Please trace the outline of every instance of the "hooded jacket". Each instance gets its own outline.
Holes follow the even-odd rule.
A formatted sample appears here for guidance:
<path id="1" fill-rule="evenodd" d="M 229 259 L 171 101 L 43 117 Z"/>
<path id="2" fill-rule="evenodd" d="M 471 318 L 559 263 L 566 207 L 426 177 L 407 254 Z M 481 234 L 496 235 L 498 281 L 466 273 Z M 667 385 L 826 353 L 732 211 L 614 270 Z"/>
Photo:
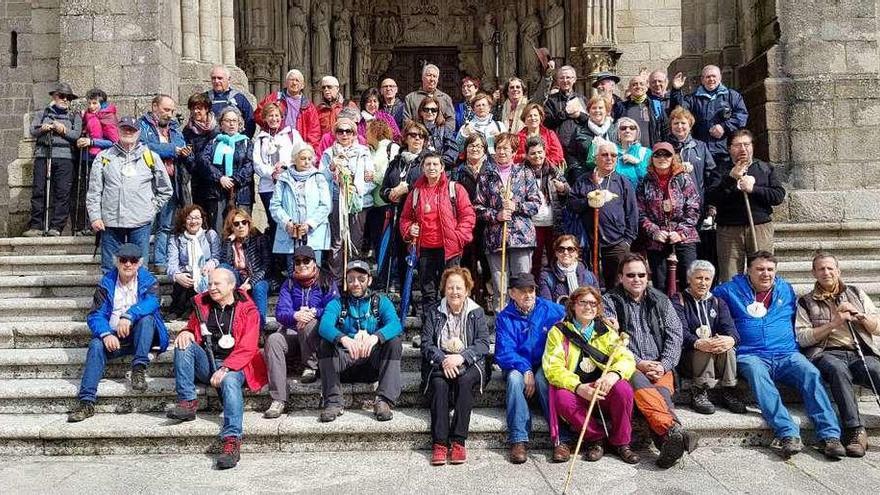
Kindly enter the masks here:
<path id="1" fill-rule="evenodd" d="M 145 316 L 153 316 L 156 330 L 152 347 L 158 347 L 159 352 L 164 352 L 167 348 L 169 340 L 167 329 L 159 309 L 160 301 L 158 280 L 142 265 L 137 271 L 137 302 L 121 315 L 121 318 L 131 320 L 132 326 Z M 113 311 L 114 298 L 118 276 L 118 268 L 113 268 L 103 276 L 93 296 L 92 306 L 86 318 L 87 324 L 94 338 L 102 338 L 107 335 L 116 334 L 110 325 L 110 318 Z"/>
<path id="2" fill-rule="evenodd" d="M 515 370 L 523 373 L 537 370 L 541 365 L 548 333 L 551 327 L 563 319 L 565 312 L 564 308 L 560 305 L 537 296 L 534 308 L 528 315 L 522 314 L 512 299 L 498 315 L 495 322 L 496 339 L 495 348 L 495 361 L 504 372 Z"/>
<path id="3" fill-rule="evenodd" d="M 286 226 L 288 222 L 309 224 L 306 245 L 316 250 L 325 250 L 330 248 L 330 238 L 329 217 L 332 205 L 329 186 L 326 178 L 321 172 L 314 170 L 300 174 L 292 169 L 289 169 L 279 176 L 269 207 L 269 212 L 277 223 L 274 244 L 271 250 L 275 253 L 293 253 L 295 247 L 293 239 L 287 233 Z M 297 192 L 301 188 L 302 193 Z"/>

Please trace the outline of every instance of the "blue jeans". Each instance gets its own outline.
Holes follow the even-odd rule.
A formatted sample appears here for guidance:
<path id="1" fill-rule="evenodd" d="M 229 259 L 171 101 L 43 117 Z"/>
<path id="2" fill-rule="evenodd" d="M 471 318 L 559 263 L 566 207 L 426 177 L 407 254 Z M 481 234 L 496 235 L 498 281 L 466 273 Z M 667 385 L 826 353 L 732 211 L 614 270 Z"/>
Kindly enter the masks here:
<path id="1" fill-rule="evenodd" d="M 155 241 L 153 262 L 158 265 L 167 265 L 167 252 L 168 240 L 172 231 L 172 227 L 177 209 L 177 202 L 175 197 L 164 204 L 162 208 L 158 213 L 155 219 Z"/>
<path id="2" fill-rule="evenodd" d="M 801 354 L 796 352 L 788 355 L 769 357 L 762 357 L 754 355 L 737 355 L 737 365 L 739 374 L 746 379 L 755 395 L 763 417 L 773 430 L 776 438 L 793 437 L 800 437 L 799 429 L 783 404 L 775 381 L 795 388 L 800 392 L 809 417 L 815 428 L 817 440 L 840 438 L 840 429 L 836 414 L 823 385 L 819 371 Z"/>
<path id="3" fill-rule="evenodd" d="M 506 379 L 506 413 L 508 432 L 508 439 L 509 443 L 528 442 L 531 429 L 531 414 L 525 392 L 524 375 L 515 369 L 505 373 Z M 537 397 L 545 418 L 549 416 L 549 385 L 542 369 L 539 368 L 535 374 L 536 389 Z M 567 442 L 571 439 L 571 435 L 565 425 L 560 424 L 560 441 Z"/>
<path id="4" fill-rule="evenodd" d="M 192 343 L 183 350 L 175 348 L 174 353 L 175 386 L 178 400 L 183 401 L 189 401 L 197 399 L 196 382 L 210 385 L 210 368 L 207 354 L 201 346 Z M 245 379 L 243 371 L 229 371 L 223 379 L 219 391 L 222 399 L 224 424 L 220 434 L 221 438 L 229 436 L 240 438 L 242 434 L 243 410 L 244 402 L 242 389 Z M 215 367 L 222 367 L 222 361 L 218 360 Z"/>
<path id="5" fill-rule="evenodd" d="M 120 348 L 113 352 L 107 351 L 102 338 L 92 337 L 89 345 L 78 397 L 80 401 L 95 403 L 98 385 L 103 375 L 108 360 L 128 355 L 133 355 L 132 367 L 138 365 L 149 366 L 149 355 L 156 331 L 156 325 L 153 315 L 148 315 L 137 321 L 132 327 L 128 337 L 120 340 Z"/>
<path id="6" fill-rule="evenodd" d="M 146 224 L 142 226 L 131 228 L 111 227 L 107 227 L 101 235 L 101 254 L 102 258 L 101 263 L 102 272 L 106 273 L 114 268 L 114 256 L 121 245 L 125 243 L 132 243 L 141 247 L 143 253 L 142 257 L 145 264 L 149 258 L 149 244 L 152 224 Z"/>
<path id="7" fill-rule="evenodd" d="M 269 283 L 265 278 L 257 283 L 253 284 L 251 289 L 250 294 L 258 310 L 260 317 L 260 328 L 264 329 L 268 311 Z M 236 275 L 236 286 L 240 285 L 243 281 L 239 272 L 227 263 L 220 266 L 229 270 Z"/>

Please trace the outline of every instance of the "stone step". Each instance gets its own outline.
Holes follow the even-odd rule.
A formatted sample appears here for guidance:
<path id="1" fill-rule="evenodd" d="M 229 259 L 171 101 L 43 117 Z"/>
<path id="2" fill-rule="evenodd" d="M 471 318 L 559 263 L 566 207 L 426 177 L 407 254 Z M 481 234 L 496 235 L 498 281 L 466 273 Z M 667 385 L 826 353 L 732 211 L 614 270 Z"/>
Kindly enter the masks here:
<path id="1" fill-rule="evenodd" d="M 41 275 L 50 274 L 89 275 L 97 278 L 100 273 L 100 259 L 88 254 L 41 254 L 39 255 L 6 255 L 0 256 L 0 275 Z"/>
<path id="2" fill-rule="evenodd" d="M 774 235 L 776 240 L 792 240 L 796 238 L 818 239 L 847 238 L 880 238 L 880 222 L 848 222 L 844 223 L 778 223 L 774 225 L 775 231 Z"/>
<path id="3" fill-rule="evenodd" d="M 854 283 L 859 283 L 880 280 L 880 259 L 866 259 L 862 260 L 848 259 L 840 259 L 839 264 L 843 278 Z M 812 273 L 812 264 L 811 260 L 781 260 L 777 263 L 777 273 L 786 278 L 786 280 L 795 281 L 814 280 Z"/>
<path id="4" fill-rule="evenodd" d="M 195 421 L 180 423 L 168 419 L 159 413 L 132 413 L 128 414 L 99 414 L 80 423 L 69 424 L 63 414 L 0 415 L 0 455 L 92 455 L 214 453 L 218 452 L 219 417 L 212 413 L 201 413 Z M 368 451 L 430 449 L 430 412 L 423 408 L 397 408 L 392 421 L 377 422 L 370 411 L 348 410 L 333 423 L 318 423 L 316 411 L 298 411 L 274 420 L 265 420 L 258 412 L 244 412 L 242 452 L 267 452 Z M 710 416 L 702 416 L 687 410 L 677 411 L 681 422 L 698 436 L 700 448 L 748 445 L 770 445 L 772 432 L 755 409 L 746 414 L 738 415 L 720 411 Z M 474 408 L 471 417 L 468 441 L 469 448 L 506 449 L 506 423 L 504 410 L 500 408 Z M 547 449 L 550 445 L 546 422 L 537 413 L 533 422 L 532 449 Z M 873 404 L 865 408 L 863 416 L 872 442 L 876 442 L 880 433 L 880 410 Z M 791 408 L 792 418 L 800 426 L 805 442 L 812 441 L 813 426 L 800 408 Z M 644 447 L 648 442 L 643 425 L 636 421 L 633 442 Z"/>
<path id="5" fill-rule="evenodd" d="M 0 298 L 41 298 L 64 297 L 91 297 L 100 279 L 98 274 L 56 274 L 48 275 L 44 274 L 34 275 L 0 276 Z M 172 288 L 170 278 L 166 275 L 158 275 L 161 294 L 171 294 Z"/>
<path id="6" fill-rule="evenodd" d="M 869 260 L 875 260 L 880 259 L 880 238 L 856 239 L 846 239 L 801 238 L 788 240 L 777 240 L 774 244 L 774 253 L 781 260 L 811 260 L 816 251 L 820 250 L 830 252 L 840 259 Z"/>
<path id="7" fill-rule="evenodd" d="M 0 238 L 0 255 L 65 255 L 91 255 L 94 251 L 95 238 L 90 236 L 63 236 L 57 237 L 26 238 L 22 237 Z"/>

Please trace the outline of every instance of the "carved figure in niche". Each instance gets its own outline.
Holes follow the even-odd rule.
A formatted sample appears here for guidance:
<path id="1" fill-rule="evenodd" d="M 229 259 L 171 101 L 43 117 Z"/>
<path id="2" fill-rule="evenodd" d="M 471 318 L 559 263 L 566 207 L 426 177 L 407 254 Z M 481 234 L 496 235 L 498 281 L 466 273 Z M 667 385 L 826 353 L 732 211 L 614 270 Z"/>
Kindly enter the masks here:
<path id="1" fill-rule="evenodd" d="M 482 50 L 482 64 L 483 68 L 482 77 L 483 81 L 488 82 L 495 79 L 495 65 L 496 61 L 495 54 L 495 39 L 496 29 L 494 21 L 494 16 L 491 14 L 485 14 L 483 23 L 478 30 L 478 35 L 480 39 Z"/>
<path id="2" fill-rule="evenodd" d="M 460 72 L 464 75 L 475 77 L 479 77 L 482 72 L 478 57 L 478 53 L 474 52 L 459 52 L 458 59 L 459 62 L 458 67 Z M 483 80 L 488 81 L 488 78 Z"/>
<path id="3" fill-rule="evenodd" d="M 385 51 L 384 53 L 378 54 L 372 62 L 372 74 L 368 81 L 376 81 L 386 74 L 391 63 L 392 57 L 391 53 Z"/>
<path id="4" fill-rule="evenodd" d="M 333 31 L 335 43 L 335 70 L 334 74 L 340 82 L 340 90 L 343 94 L 347 94 L 346 90 L 350 81 L 351 51 L 351 44 L 352 40 L 351 31 L 351 14 L 347 9 L 343 8 L 336 19 L 333 25 Z"/>
<path id="5" fill-rule="evenodd" d="M 565 58 L 567 53 L 567 49 L 565 45 L 565 33 L 564 20 L 565 12 L 564 7 L 560 5 L 560 0 L 548 0 L 547 8 L 544 17 L 545 24 L 544 28 L 545 34 L 546 46 L 550 52 L 552 58 Z"/>
<path id="6" fill-rule="evenodd" d="M 501 75 L 504 77 L 514 76 L 517 72 L 516 68 L 517 56 L 517 37 L 518 27 L 514 9 L 509 9 L 505 11 L 503 24 L 501 31 Z"/>
<path id="7" fill-rule="evenodd" d="M 540 77 L 540 70 L 539 63 L 535 55 L 535 49 L 539 47 L 539 38 L 542 30 L 539 19 L 535 11 L 533 12 L 524 19 L 520 29 L 521 40 L 519 52 L 519 63 L 520 73 L 530 84 L 533 87 Z"/>
<path id="8" fill-rule="evenodd" d="M 371 58 L 371 42 L 369 32 L 370 19 L 365 16 L 359 16 L 355 18 L 354 42 L 356 49 L 356 60 L 355 71 L 356 89 L 361 92 L 370 86 Z"/>
<path id="9" fill-rule="evenodd" d="M 312 74 L 312 79 L 315 84 L 319 84 L 321 78 L 326 75 L 330 75 L 331 71 L 331 45 L 329 4 L 318 0 L 315 5 L 312 15 L 312 33 L 313 33 L 311 50 Z"/>
<path id="10" fill-rule="evenodd" d="M 302 69 L 305 63 L 306 55 L 305 51 L 308 32 L 308 24 L 307 17 L 301 5 L 294 1 L 290 1 L 288 13 L 289 35 L 289 40 L 288 49 L 289 53 L 290 67 Z"/>
<path id="11" fill-rule="evenodd" d="M 400 38 L 402 31 L 398 7 L 396 5 L 385 8 L 387 9 L 378 13 L 375 18 L 376 30 L 376 43 L 389 44 L 396 43 Z"/>

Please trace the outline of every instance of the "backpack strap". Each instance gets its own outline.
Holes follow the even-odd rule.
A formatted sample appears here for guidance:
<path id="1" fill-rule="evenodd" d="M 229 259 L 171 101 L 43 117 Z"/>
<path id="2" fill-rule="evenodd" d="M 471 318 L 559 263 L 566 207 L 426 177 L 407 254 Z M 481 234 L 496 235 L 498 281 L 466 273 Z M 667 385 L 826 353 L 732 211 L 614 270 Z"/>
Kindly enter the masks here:
<path id="1" fill-rule="evenodd" d="M 350 300 L 348 294 L 344 293 L 340 297 L 340 305 L 341 307 L 338 319 L 337 320 L 337 328 L 344 328 L 344 321 L 348 316 Z"/>
<path id="2" fill-rule="evenodd" d="M 370 313 L 377 321 L 377 325 L 378 327 L 379 313 L 380 293 L 372 292 L 370 299 Z"/>
<path id="3" fill-rule="evenodd" d="M 148 149 L 143 153 L 143 158 L 146 164 L 151 171 L 154 168 L 155 164 L 153 157 L 152 151 Z"/>

